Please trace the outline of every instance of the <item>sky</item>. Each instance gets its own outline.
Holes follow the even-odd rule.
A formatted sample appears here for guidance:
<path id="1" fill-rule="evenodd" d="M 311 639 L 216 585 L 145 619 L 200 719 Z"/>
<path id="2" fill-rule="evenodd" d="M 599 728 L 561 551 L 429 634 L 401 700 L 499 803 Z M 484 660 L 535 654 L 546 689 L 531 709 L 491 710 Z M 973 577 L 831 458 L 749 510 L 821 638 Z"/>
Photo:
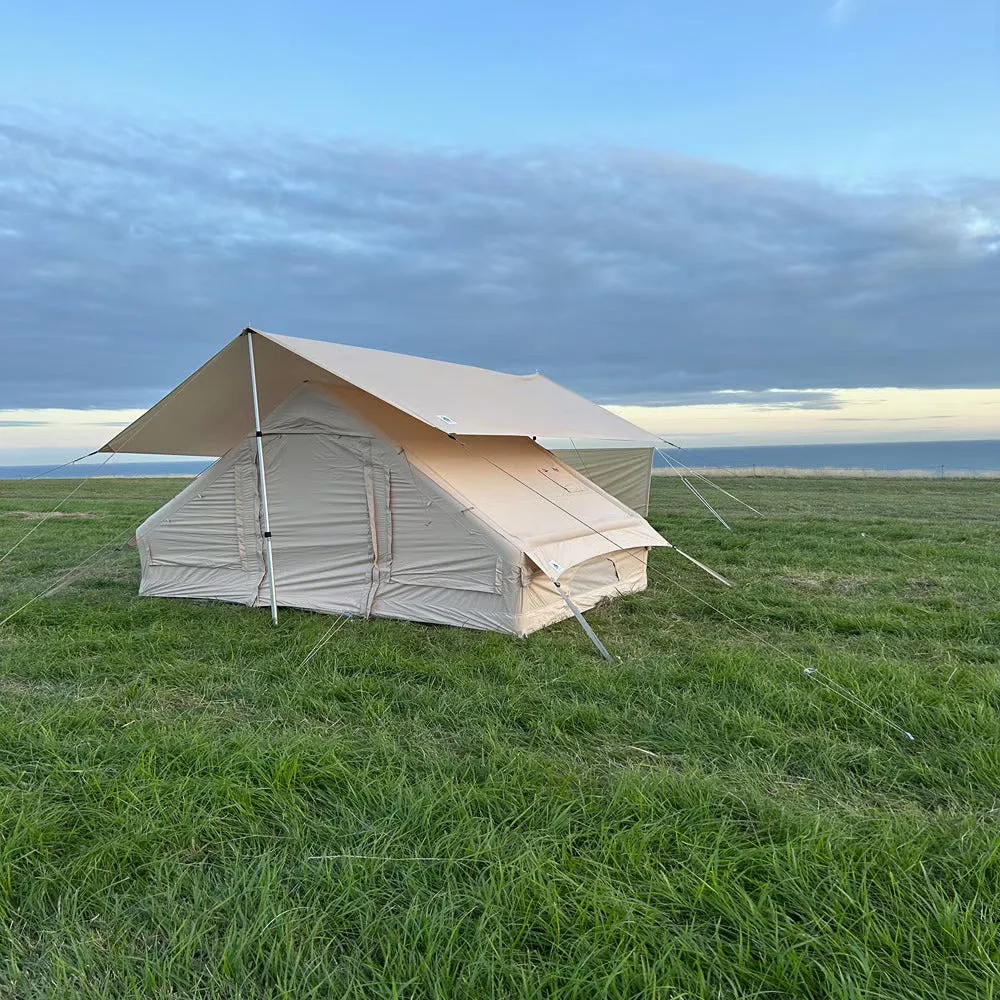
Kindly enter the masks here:
<path id="1" fill-rule="evenodd" d="M 245 326 L 522 372 L 538 370 L 650 427 L 693 444 L 997 437 L 1000 372 L 1000 17 L 995 0 L 642 0 L 547 2 L 453 0 L 136 5 L 110 0 L 25 4 L 0 2 L 0 465 L 76 456 L 161 397 Z"/>

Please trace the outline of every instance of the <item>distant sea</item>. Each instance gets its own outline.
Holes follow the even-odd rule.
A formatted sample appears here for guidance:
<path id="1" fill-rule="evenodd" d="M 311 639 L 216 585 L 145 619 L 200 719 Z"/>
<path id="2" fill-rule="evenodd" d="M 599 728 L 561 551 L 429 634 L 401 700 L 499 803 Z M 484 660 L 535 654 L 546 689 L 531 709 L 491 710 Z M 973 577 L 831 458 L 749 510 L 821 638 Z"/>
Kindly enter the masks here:
<path id="1" fill-rule="evenodd" d="M 663 450 L 692 468 L 707 468 L 864 469 L 889 472 L 895 470 L 920 470 L 943 475 L 966 473 L 1000 472 L 1000 439 L 994 440 L 757 446 L 751 447 L 710 447 Z M 658 454 L 655 460 L 656 467 L 667 466 L 666 460 Z"/>
<path id="2" fill-rule="evenodd" d="M 945 475 L 968 473 L 1000 472 L 1000 439 L 995 440 L 922 442 L 683 448 L 682 452 L 664 447 L 664 452 L 695 468 L 753 468 L 822 469 L 918 470 Z M 80 463 L 48 474 L 44 478 L 78 478 L 90 476 L 138 477 L 151 476 L 195 476 L 211 464 L 205 461 L 177 462 L 117 462 L 113 460 L 104 465 Z M 22 479 L 35 477 L 47 472 L 47 466 L 0 466 L 0 479 Z M 656 467 L 666 466 L 666 460 L 657 454 Z"/>
<path id="3" fill-rule="evenodd" d="M 0 466 L 0 479 L 30 479 L 35 477 L 73 479 L 97 476 L 123 478 L 175 476 L 195 476 L 212 464 L 206 461 L 179 462 L 117 462 L 113 459 L 105 464 L 82 462 L 51 472 L 52 466 Z"/>

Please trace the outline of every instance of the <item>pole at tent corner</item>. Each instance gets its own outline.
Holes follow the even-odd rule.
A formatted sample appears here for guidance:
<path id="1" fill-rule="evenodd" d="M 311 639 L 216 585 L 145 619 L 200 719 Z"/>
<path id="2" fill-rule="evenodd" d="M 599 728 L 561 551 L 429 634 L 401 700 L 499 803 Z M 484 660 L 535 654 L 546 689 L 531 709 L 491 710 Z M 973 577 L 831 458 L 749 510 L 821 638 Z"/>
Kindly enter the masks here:
<path id="1" fill-rule="evenodd" d="M 604 660 L 609 663 L 613 663 L 613 658 L 584 617 L 582 613 L 563 588 L 557 579 L 552 582 L 574 617 L 581 626 L 594 645 L 597 650 Z"/>
<path id="2" fill-rule="evenodd" d="M 255 430 L 263 518 L 264 534 L 272 622 L 277 625 L 277 609 L 272 546 L 267 496 L 265 471 L 256 376 L 252 337 L 254 332 L 249 327 L 245 331 L 247 335 Z"/>

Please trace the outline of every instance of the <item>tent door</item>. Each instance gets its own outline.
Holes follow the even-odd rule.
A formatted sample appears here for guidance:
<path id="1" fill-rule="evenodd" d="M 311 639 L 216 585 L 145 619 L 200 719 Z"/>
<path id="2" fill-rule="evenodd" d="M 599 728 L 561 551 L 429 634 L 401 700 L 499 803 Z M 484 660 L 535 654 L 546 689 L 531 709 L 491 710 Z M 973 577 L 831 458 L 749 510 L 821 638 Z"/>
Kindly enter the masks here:
<path id="1" fill-rule="evenodd" d="M 371 606 L 375 554 L 365 464 L 360 456 L 339 444 L 335 434 L 293 433 L 265 434 L 264 451 L 273 546 L 276 594 L 279 605 L 331 612 L 366 614 Z M 268 603 L 266 574 L 259 590 L 257 604 Z"/>

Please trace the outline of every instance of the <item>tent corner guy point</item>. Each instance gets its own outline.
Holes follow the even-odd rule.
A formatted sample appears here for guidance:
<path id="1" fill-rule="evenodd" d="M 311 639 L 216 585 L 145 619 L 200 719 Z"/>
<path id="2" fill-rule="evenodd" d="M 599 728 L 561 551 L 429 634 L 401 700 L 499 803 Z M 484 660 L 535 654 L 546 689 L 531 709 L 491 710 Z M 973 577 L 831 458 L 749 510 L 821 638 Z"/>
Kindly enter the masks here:
<path id="1" fill-rule="evenodd" d="M 135 534 L 141 562 L 140 595 L 220 600 L 270 608 L 276 621 L 278 606 L 336 614 L 386 617 L 498 631 L 523 636 L 573 615 L 606 657 L 607 653 L 580 613 L 604 599 L 646 589 L 648 550 L 671 544 L 646 522 L 653 452 L 660 439 L 539 375 L 517 376 L 400 354 L 269 334 L 249 327 L 168 395 L 102 447 L 102 452 L 222 457 L 143 523 Z"/>

